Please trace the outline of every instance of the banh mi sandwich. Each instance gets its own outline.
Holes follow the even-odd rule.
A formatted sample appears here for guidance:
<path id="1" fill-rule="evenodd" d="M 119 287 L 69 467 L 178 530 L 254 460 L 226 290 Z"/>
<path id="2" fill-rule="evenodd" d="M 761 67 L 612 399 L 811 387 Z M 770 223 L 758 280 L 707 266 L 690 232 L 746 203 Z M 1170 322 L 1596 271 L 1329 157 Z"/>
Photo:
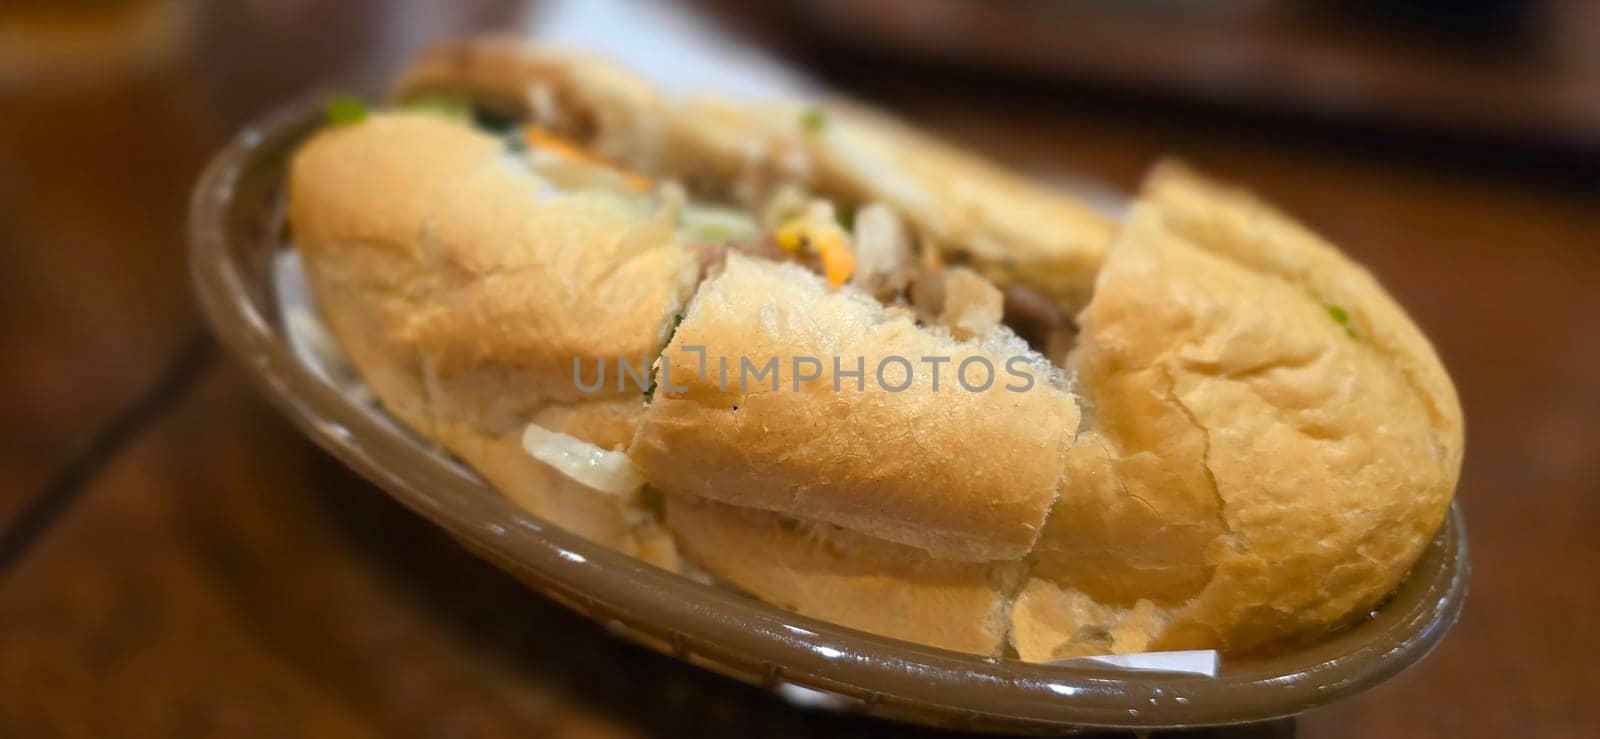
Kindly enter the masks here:
<path id="1" fill-rule="evenodd" d="M 1452 385 L 1426 339 L 1377 282 L 1335 248 L 1256 198 L 1168 162 L 1154 169 L 1122 224 L 880 114 L 845 104 L 750 103 L 670 98 L 600 60 L 496 39 L 474 39 L 428 51 L 402 78 L 386 108 L 371 112 L 345 104 L 291 161 L 289 223 L 325 321 L 385 408 L 468 464 L 528 512 L 654 565 L 722 583 L 787 609 L 866 631 L 964 652 L 1045 661 L 1094 654 L 1205 647 L 1237 655 L 1285 647 L 1355 622 L 1392 592 L 1442 523 L 1462 461 L 1462 418 Z"/>

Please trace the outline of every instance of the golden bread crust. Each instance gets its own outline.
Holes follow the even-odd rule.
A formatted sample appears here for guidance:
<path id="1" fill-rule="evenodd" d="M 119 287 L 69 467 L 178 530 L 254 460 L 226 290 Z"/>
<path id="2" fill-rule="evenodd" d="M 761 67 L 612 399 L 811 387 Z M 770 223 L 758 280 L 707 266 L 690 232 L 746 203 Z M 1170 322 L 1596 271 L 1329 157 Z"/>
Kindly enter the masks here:
<path id="1" fill-rule="evenodd" d="M 1126 609 L 1148 600 L 1165 612 L 1148 644 L 1153 648 L 1216 648 L 1235 653 L 1327 632 L 1358 617 L 1394 589 L 1441 524 L 1459 473 L 1460 413 L 1445 378 L 1431 349 L 1368 274 L 1291 222 L 1256 202 L 1170 169 L 1158 174 L 1113 248 L 1092 302 L 1080 318 L 1083 329 L 1073 360 L 1082 390 L 1093 403 L 1093 432 L 1079 440 L 1068 480 L 1037 551 L 1033 577 L 1102 605 Z M 1054 653 L 1063 644 L 1017 643 L 1020 654 Z M 1013 611 L 1014 624 L 1040 617 L 1021 601 Z M 1347 327 L 1330 304 L 1350 314 Z M 1030 638 L 1020 627 L 1013 640 Z"/>
<path id="2" fill-rule="evenodd" d="M 771 262 L 732 254 L 723 273 L 703 284 L 663 356 L 664 372 L 629 453 L 648 482 L 664 490 L 820 521 L 928 551 L 934 557 L 957 560 L 1017 559 L 1031 549 L 1057 486 L 1079 415 L 1075 400 L 1036 366 L 1015 363 L 1032 381 L 1006 376 L 1007 359 L 1027 353 L 1024 345 L 986 347 L 936 334 L 852 291 L 829 291 L 817 276 L 796 265 Z M 957 369 L 969 357 L 968 384 L 979 387 L 985 378 L 979 359 L 994 369 L 992 387 L 975 393 L 958 386 Z M 817 379 L 795 387 L 795 357 L 814 357 Z M 779 388 L 742 371 L 746 359 L 752 373 L 775 358 Z M 936 386 L 933 368 L 922 357 L 947 357 Z M 865 368 L 861 380 L 835 374 L 834 357 L 845 371 Z M 885 357 L 903 358 L 906 364 L 887 364 L 880 382 L 877 370 Z M 709 371 L 701 376 L 698 346 L 703 347 Z M 912 384 L 898 393 L 883 389 L 904 384 L 910 369 Z M 719 356 L 728 358 L 728 372 L 721 372 Z"/>
<path id="3" fill-rule="evenodd" d="M 462 124 L 425 114 L 391 113 L 319 134 L 299 151 L 290 168 L 290 220 L 318 297 L 330 314 L 341 343 L 348 337 L 359 354 L 388 354 L 375 364 L 414 364 L 432 393 L 434 411 L 501 431 L 510 428 L 497 417 L 522 418 L 546 401 L 570 402 L 584 397 L 574 380 L 574 357 L 591 371 L 600 362 L 649 360 L 659 352 L 675 315 L 692 289 L 699 268 L 692 253 L 675 242 L 670 211 L 642 214 L 633 204 L 598 193 L 555 196 L 504 154 L 502 142 Z M 607 383 L 598 394 L 634 393 L 638 388 Z M 364 325 L 340 327 L 353 315 Z"/>
<path id="4" fill-rule="evenodd" d="M 661 564 L 674 561 L 669 540 L 632 501 L 592 491 L 552 471 L 523 452 L 517 437 L 531 420 L 603 446 L 619 447 L 630 437 L 642 407 L 637 388 L 608 385 L 593 395 L 579 394 L 573 379 L 573 357 L 584 358 L 588 373 L 600 361 L 649 362 L 656 354 L 698 271 L 694 260 L 653 217 L 600 197 L 549 198 L 531 177 L 503 158 L 504 143 L 462 124 L 426 114 L 377 114 L 364 123 L 323 131 L 296 153 L 290 168 L 290 223 L 319 307 L 339 343 L 382 403 L 404 422 L 450 449 L 528 511 L 612 547 Z"/>
<path id="5" fill-rule="evenodd" d="M 1348 316 L 1349 329 L 1381 355 L 1425 407 L 1434 434 L 1442 473 L 1453 489 L 1464 449 L 1464 419 L 1454 384 L 1428 339 L 1405 311 L 1366 269 L 1348 258 L 1338 248 L 1248 192 L 1206 178 L 1174 160 L 1155 165 L 1143 186 L 1141 197 L 1159 205 L 1167 226 L 1199 247 L 1299 286 L 1326 305 L 1341 307 Z"/>

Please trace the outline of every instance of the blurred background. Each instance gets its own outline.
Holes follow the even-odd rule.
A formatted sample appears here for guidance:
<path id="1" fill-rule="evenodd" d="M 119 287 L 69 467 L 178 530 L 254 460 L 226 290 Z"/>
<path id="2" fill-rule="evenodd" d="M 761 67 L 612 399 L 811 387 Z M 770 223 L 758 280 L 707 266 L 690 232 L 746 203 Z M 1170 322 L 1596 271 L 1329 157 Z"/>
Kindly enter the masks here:
<path id="1" fill-rule="evenodd" d="M 1457 381 L 1468 419 L 1468 454 L 1460 491 L 1473 546 L 1474 583 L 1464 619 L 1431 660 L 1361 697 L 1278 724 L 1230 733 L 1269 736 L 1594 736 L 1600 729 L 1595 657 L 1600 654 L 1600 598 L 1591 582 L 1600 565 L 1600 234 L 1600 3 L 1584 0 L 845 0 L 538 3 L 407 0 L 3 0 L 0 9 L 0 402 L 4 415 L 0 525 L 38 532 L 30 548 L 0 551 L 0 736 L 898 736 L 912 729 L 803 709 L 621 643 L 479 562 L 307 443 L 248 390 L 238 369 L 209 353 L 187 282 L 183 228 L 188 191 L 208 157 L 247 122 L 316 87 L 373 93 L 427 41 L 488 29 L 568 37 L 600 29 L 624 56 L 645 57 L 659 77 L 693 68 L 682 47 L 660 42 L 668 25 L 706 23 L 694 43 L 749 46 L 736 67 L 872 101 L 1021 170 L 1099 192 L 1131 191 L 1153 159 L 1170 152 L 1266 195 L 1371 267 L 1433 339 Z M 27 504 L 48 487 L 83 495 L 57 519 Z"/>

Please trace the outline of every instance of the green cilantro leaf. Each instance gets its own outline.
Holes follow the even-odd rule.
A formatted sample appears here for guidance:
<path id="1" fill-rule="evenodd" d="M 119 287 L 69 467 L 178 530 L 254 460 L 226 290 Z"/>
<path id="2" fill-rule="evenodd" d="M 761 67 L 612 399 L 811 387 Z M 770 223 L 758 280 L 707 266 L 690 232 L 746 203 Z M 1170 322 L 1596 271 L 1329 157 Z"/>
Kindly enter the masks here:
<path id="1" fill-rule="evenodd" d="M 326 117 L 329 125 L 340 126 L 358 123 L 366 119 L 369 114 L 369 109 L 365 102 L 354 96 L 342 93 L 338 93 L 330 96 L 326 104 Z"/>

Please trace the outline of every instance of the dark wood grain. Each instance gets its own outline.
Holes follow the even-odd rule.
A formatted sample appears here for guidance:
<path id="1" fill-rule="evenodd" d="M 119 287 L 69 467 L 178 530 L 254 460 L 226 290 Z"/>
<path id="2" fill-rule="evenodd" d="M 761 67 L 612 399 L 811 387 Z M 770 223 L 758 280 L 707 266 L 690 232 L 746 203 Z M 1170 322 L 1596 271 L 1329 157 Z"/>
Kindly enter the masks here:
<path id="1" fill-rule="evenodd" d="M 774 698 L 620 642 L 478 561 L 307 443 L 248 390 L 236 368 L 216 366 L 194 396 L 120 458 L 18 567 L 0 577 L 0 736 L 452 736 L 911 735 L 911 728 L 794 709 Z M 1441 649 L 1421 666 L 1360 697 L 1300 718 L 1301 736 L 1584 736 L 1600 730 L 1600 709 L 1590 698 L 1600 681 L 1600 597 L 1590 583 L 1600 566 L 1600 290 L 1600 195 L 1595 190 L 1386 147 L 1161 110 L 1109 106 L 838 62 L 819 67 L 831 81 L 1030 171 L 1075 171 L 1129 189 L 1152 159 L 1171 151 L 1268 195 L 1367 262 L 1433 337 L 1461 390 L 1470 430 L 1462 488 L 1476 569 L 1465 616 Z M 9 517 L 101 422 L 149 380 L 196 321 L 183 272 L 181 220 L 187 188 L 205 157 L 242 118 L 375 52 L 358 42 L 337 50 L 328 40 L 368 21 L 361 6 L 327 23 L 269 28 L 213 13 L 195 19 L 196 49 L 230 49 L 209 68 L 188 55 L 87 86 L 0 89 L 0 408 L 8 428 L 0 440 L 0 516 Z M 263 70 L 264 33 L 291 64 Z"/>
<path id="2" fill-rule="evenodd" d="M 1600 28 L 1600 13 L 1588 0 L 1563 0 L 1438 3 L 1408 2 L 1285 2 L 1274 0 L 1213 0 L 1190 3 L 1127 3 L 1110 0 L 871 0 L 796 0 L 802 19 L 828 37 L 854 48 L 1171 96 L 1238 108 L 1292 112 L 1304 117 L 1422 127 L 1433 131 L 1521 139 L 1600 155 L 1600 50 L 1591 42 Z M 1431 6 L 1426 18 L 1405 12 Z M 1507 11 L 1502 18 L 1490 13 L 1473 14 L 1498 8 Z"/>

